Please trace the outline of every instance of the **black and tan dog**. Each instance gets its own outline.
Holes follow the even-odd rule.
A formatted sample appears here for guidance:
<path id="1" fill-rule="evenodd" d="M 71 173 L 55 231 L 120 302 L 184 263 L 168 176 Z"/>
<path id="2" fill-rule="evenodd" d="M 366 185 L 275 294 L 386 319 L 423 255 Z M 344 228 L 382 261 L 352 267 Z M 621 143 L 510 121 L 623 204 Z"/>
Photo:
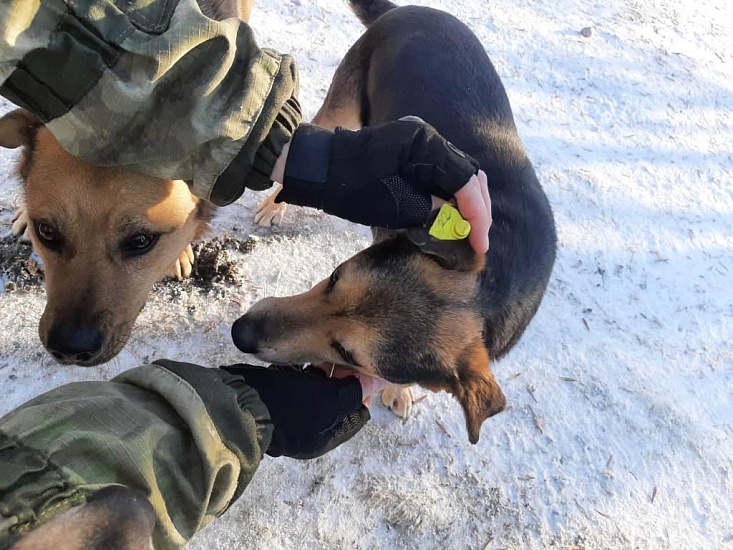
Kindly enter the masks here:
<path id="1" fill-rule="evenodd" d="M 13 232 L 19 236 L 25 234 L 43 260 L 46 284 L 47 303 L 39 324 L 39 335 L 43 344 L 60 363 L 90 366 L 108 361 L 121 350 L 129 338 L 133 325 L 155 282 L 166 276 L 189 277 L 194 259 L 190 243 L 207 231 L 213 205 L 192 195 L 186 182 L 148 177 L 119 168 L 93 166 L 74 157 L 64 150 L 49 131 L 31 113 L 17 109 L 0 119 L 0 146 L 8 148 L 24 147 L 18 171 L 23 182 L 25 203 L 13 225 Z M 252 0 L 200 0 L 201 11 L 211 19 L 222 20 L 234 17 L 248 21 Z"/>
<path id="2" fill-rule="evenodd" d="M 493 219 L 490 235 L 490 250 L 485 258 L 476 256 L 467 241 L 434 241 L 423 229 L 396 233 L 376 232 L 375 244 L 340 265 L 329 277 L 304 294 L 283 298 L 267 298 L 257 303 L 233 327 L 233 339 L 240 349 L 271 362 L 345 363 L 394 383 L 383 395 L 383 400 L 400 414 L 408 414 L 412 401 L 409 383 L 454 394 L 463 407 L 470 441 L 477 443 L 482 422 L 505 408 L 505 398 L 490 369 L 488 360 L 503 357 L 517 342 L 540 305 L 555 260 L 556 234 L 552 211 L 518 136 L 505 89 L 478 39 L 466 26 L 447 13 L 422 7 L 397 7 L 383 0 L 350 0 L 353 7 L 368 29 L 349 51 L 336 72 L 326 100 L 314 122 L 327 127 L 373 125 L 415 114 L 436 127 L 442 135 L 478 160 L 488 176 Z"/>

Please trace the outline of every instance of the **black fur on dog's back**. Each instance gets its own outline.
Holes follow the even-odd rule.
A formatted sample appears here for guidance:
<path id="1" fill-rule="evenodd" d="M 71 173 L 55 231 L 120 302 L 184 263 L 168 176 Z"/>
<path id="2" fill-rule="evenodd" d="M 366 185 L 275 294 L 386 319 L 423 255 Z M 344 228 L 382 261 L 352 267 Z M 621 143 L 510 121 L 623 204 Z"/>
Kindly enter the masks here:
<path id="1" fill-rule="evenodd" d="M 340 83 L 358 91 L 362 124 L 376 125 L 411 115 L 423 118 L 458 147 L 478 160 L 487 175 L 492 205 L 493 223 L 490 232 L 490 248 L 481 280 L 479 296 L 481 312 L 485 320 L 485 344 L 494 359 L 501 357 L 515 345 L 539 307 L 555 261 L 556 233 L 552 211 L 518 135 L 509 101 L 502 82 L 477 37 L 458 19 L 442 11 L 416 6 L 397 7 L 384 0 L 349 0 L 354 10 L 370 29 L 349 52 L 341 66 L 351 67 L 353 72 Z M 376 103 L 369 102 L 370 97 L 380 98 Z"/>

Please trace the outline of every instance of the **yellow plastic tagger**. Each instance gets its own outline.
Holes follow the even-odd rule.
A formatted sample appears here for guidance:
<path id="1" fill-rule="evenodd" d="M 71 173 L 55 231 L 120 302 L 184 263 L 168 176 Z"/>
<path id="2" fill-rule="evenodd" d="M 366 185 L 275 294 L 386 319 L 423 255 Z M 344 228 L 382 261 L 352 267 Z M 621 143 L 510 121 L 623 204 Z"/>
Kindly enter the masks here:
<path id="1" fill-rule="evenodd" d="M 463 219 L 458 210 L 450 204 L 444 203 L 441 207 L 435 220 L 429 230 L 429 234 L 436 239 L 445 240 L 458 240 L 465 239 L 469 234 L 471 230 L 471 225 L 467 220 Z"/>

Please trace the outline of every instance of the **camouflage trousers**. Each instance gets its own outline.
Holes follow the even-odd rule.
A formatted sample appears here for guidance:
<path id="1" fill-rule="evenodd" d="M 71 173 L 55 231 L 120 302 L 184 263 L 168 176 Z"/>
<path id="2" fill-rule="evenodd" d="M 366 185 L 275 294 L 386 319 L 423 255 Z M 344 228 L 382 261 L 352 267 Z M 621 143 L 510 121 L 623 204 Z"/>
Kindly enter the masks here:
<path id="1" fill-rule="evenodd" d="M 153 538 L 155 549 L 181 548 L 199 530 L 225 511 L 237 499 L 257 468 L 272 435 L 268 412 L 255 390 L 244 385 L 233 387 L 224 383 L 218 370 L 164 360 L 130 370 L 108 382 L 87 382 L 68 384 L 35 398 L 0 419 L 0 549 L 8 548 L 32 528 L 85 501 L 105 487 L 119 486 L 135 489 L 146 496 L 155 509 L 156 523 Z"/>

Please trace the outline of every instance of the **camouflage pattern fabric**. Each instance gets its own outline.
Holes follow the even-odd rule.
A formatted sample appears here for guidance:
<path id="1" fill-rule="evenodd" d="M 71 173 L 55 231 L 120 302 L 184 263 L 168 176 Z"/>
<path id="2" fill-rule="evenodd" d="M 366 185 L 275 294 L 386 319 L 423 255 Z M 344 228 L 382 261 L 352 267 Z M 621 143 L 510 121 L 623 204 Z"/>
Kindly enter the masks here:
<path id="1" fill-rule="evenodd" d="M 235 201 L 246 187 L 260 189 L 270 186 L 269 176 L 277 156 L 303 118 L 297 98 L 298 78 L 293 57 L 257 47 L 251 27 L 233 18 L 217 22 L 204 16 L 195 0 L 4 0 L 0 5 L 0 94 L 38 115 L 67 150 L 95 165 L 116 165 L 158 177 L 190 181 L 195 195 L 221 205 Z"/>
<path id="2" fill-rule="evenodd" d="M 77 505 L 102 488 L 115 485 L 135 489 L 147 496 L 156 511 L 157 518 L 153 539 L 156 549 L 181 549 L 193 535 L 226 510 L 249 482 L 270 442 L 272 431 L 268 412 L 255 390 L 243 384 L 233 387 L 225 384 L 226 372 L 186 364 L 162 361 L 128 371 L 109 382 L 87 382 L 68 384 L 35 398 L 0 419 L 0 550 L 8 548 L 33 527 Z"/>

